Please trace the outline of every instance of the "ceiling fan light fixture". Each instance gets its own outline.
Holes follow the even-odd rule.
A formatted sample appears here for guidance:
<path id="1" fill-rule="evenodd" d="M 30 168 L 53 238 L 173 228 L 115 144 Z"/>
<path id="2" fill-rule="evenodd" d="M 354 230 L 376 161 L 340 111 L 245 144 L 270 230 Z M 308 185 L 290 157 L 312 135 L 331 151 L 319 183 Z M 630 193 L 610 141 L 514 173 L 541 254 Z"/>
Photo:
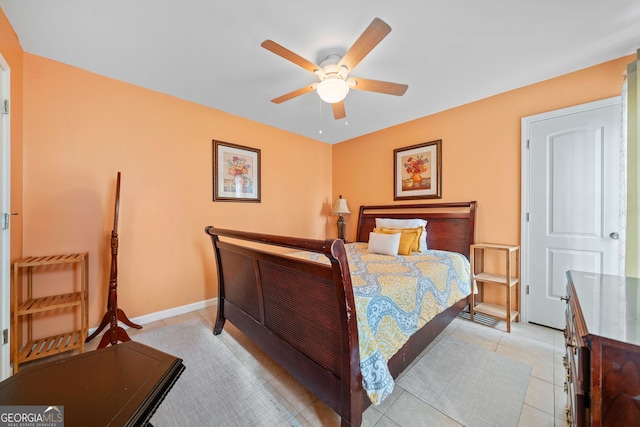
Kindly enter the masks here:
<path id="1" fill-rule="evenodd" d="M 317 88 L 317 92 L 320 98 L 324 101 L 331 104 L 343 101 L 349 91 L 349 87 L 348 83 L 337 75 L 328 75 L 323 81 L 318 84 Z"/>

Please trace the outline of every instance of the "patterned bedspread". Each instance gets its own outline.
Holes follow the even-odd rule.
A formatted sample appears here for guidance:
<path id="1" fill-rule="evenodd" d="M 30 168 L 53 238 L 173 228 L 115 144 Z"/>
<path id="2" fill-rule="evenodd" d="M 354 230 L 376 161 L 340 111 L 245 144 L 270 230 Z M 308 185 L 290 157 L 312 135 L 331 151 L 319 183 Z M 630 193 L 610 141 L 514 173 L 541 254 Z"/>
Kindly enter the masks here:
<path id="1" fill-rule="evenodd" d="M 374 406 L 379 404 L 394 390 L 394 382 L 386 363 L 406 342 L 413 334 L 435 316 L 470 294 L 470 268 L 468 260 L 462 254 L 433 250 L 429 250 L 407 256 L 392 256 L 367 253 L 367 243 L 352 243 L 346 245 L 356 307 L 363 386 Z M 298 252 L 291 255 L 328 264 L 328 259 L 320 253 Z"/>

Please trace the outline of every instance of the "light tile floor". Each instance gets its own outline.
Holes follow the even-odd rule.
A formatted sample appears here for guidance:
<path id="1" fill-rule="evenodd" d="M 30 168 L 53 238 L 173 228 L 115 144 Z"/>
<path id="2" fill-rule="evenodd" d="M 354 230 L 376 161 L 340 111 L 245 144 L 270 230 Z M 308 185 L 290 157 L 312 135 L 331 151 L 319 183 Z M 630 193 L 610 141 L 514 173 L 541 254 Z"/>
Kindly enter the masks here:
<path id="1" fill-rule="evenodd" d="M 518 425 L 539 427 L 550 426 L 566 426 L 565 414 L 564 371 L 562 360 L 564 353 L 563 332 L 531 324 L 512 323 L 512 332 L 507 334 L 504 322 L 489 322 L 485 325 L 458 316 L 443 332 L 487 349 L 525 362 L 533 366 L 528 389 Z M 338 415 L 307 390 L 253 344 L 228 321 L 224 332 L 219 336 L 234 354 L 264 381 L 273 392 L 275 397 L 292 413 L 303 426 L 340 426 Z M 369 407 L 363 415 L 363 426 L 387 427 L 392 426 L 459 426 L 459 424 L 396 385 L 394 393 L 378 407 Z M 215 320 L 215 306 L 146 324 L 142 330 L 129 329 L 128 333 L 135 341 L 135 335 L 197 317 L 211 326 Z M 101 336 L 87 344 L 87 351 L 96 349 Z"/>

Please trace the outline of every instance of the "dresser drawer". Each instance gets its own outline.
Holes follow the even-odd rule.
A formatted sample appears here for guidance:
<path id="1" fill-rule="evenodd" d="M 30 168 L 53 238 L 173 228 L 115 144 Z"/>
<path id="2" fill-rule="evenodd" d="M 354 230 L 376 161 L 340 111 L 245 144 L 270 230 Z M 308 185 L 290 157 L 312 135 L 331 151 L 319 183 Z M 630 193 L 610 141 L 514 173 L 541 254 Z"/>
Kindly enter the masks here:
<path id="1" fill-rule="evenodd" d="M 565 312 L 566 322 L 566 328 L 564 332 L 565 340 L 565 354 L 563 358 L 563 362 L 565 369 L 565 374 L 564 388 L 567 400 L 566 415 L 568 423 L 573 426 L 585 426 L 588 397 L 588 380 L 589 364 L 588 349 L 576 328 L 574 298 L 572 298 L 569 287 L 566 299 L 567 303 Z"/>
<path id="2" fill-rule="evenodd" d="M 565 347 L 566 351 L 563 360 L 565 370 L 564 389 L 566 397 L 566 406 L 565 411 L 567 422 L 571 425 L 575 425 L 574 420 L 576 420 L 576 396 L 577 398 L 575 383 L 573 380 L 572 374 L 574 367 L 574 359 L 569 351 L 570 347 Z"/>

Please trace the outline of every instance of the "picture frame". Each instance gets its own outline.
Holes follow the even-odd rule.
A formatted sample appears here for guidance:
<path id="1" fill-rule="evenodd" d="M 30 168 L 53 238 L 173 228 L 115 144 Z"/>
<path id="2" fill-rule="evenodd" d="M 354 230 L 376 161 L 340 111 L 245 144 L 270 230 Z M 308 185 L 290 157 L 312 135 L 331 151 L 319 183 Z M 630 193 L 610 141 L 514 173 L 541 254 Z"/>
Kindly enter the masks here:
<path id="1" fill-rule="evenodd" d="M 213 140 L 213 201 L 240 202 L 261 202 L 261 150 L 217 140 Z"/>
<path id="2" fill-rule="evenodd" d="M 394 200 L 430 199 L 442 197 L 442 140 L 431 141 L 394 150 Z"/>

